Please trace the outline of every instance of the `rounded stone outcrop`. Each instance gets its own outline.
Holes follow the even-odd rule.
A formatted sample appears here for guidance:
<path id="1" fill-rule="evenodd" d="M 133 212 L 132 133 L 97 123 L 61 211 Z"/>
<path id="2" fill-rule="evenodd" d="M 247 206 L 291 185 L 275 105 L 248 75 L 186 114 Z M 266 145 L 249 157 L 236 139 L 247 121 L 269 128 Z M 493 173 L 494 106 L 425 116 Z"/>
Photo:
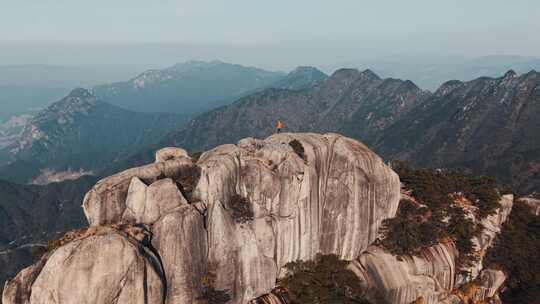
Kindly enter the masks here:
<path id="1" fill-rule="evenodd" d="M 124 231 L 106 227 L 101 227 L 86 232 L 81 237 L 71 241 L 48 254 L 38 263 L 24 270 L 13 280 L 7 283 L 3 299 L 3 304 L 17 304 L 21 303 L 38 304 L 79 303 L 83 304 L 104 303 L 138 303 L 142 304 L 153 303 L 163 303 L 165 299 L 165 284 L 159 260 L 155 255 L 129 234 L 137 231 L 139 228 L 128 228 Z"/>
<path id="2" fill-rule="evenodd" d="M 161 162 L 169 160 L 176 159 L 189 158 L 189 155 L 184 149 L 172 147 L 167 147 L 161 149 L 156 152 L 155 159 L 156 162 Z"/>
<path id="3" fill-rule="evenodd" d="M 382 221 L 395 215 L 400 197 L 400 182 L 398 176 L 379 157 L 360 142 L 335 134 L 281 133 L 262 140 L 247 138 L 234 145 L 224 145 L 203 153 L 195 165 L 182 149 L 164 149 L 157 153 L 155 163 L 125 171 L 99 181 L 85 196 L 83 207 L 91 227 L 119 224 L 145 228 L 148 233 L 134 244 L 114 235 L 94 236 L 62 246 L 46 263 L 35 282 L 25 285 L 39 296 L 54 290 L 58 296 L 70 296 L 57 303 L 71 303 L 72 296 L 94 303 L 109 303 L 108 295 L 113 293 L 132 298 L 132 304 L 141 302 L 138 292 L 152 287 L 152 300 L 143 303 L 205 303 L 208 295 L 217 293 L 235 303 L 246 303 L 271 291 L 285 264 L 292 261 L 313 259 L 318 253 L 338 255 L 341 259 L 354 260 L 377 238 Z M 82 281 L 91 282 L 90 290 L 103 289 L 92 298 L 86 290 L 69 292 L 68 287 L 75 287 Z M 151 274 L 150 286 L 141 286 L 137 276 L 143 270 Z M 70 283 L 54 275 L 52 269 L 73 278 Z M 117 279 L 122 274 L 126 275 L 125 285 L 119 289 Z M 75 259 L 87 268 L 77 268 L 67 261 Z M 142 256 L 133 255 L 132 248 L 137 248 Z M 275 296 L 267 295 L 269 301 L 278 301 Z M 149 261 L 159 260 L 158 267 Z M 97 251 L 102 242 L 104 251 Z"/>
<path id="4" fill-rule="evenodd" d="M 90 225 L 93 226 L 117 223 L 122 222 L 122 217 L 126 209 L 126 201 L 129 188 L 134 177 L 136 177 L 147 185 L 164 178 L 170 178 L 174 180 L 182 176 L 182 172 L 186 171 L 193 166 L 191 159 L 187 158 L 175 159 L 162 162 L 153 163 L 145 166 L 129 169 L 101 180 L 85 195 L 82 206 L 87 219 Z"/>

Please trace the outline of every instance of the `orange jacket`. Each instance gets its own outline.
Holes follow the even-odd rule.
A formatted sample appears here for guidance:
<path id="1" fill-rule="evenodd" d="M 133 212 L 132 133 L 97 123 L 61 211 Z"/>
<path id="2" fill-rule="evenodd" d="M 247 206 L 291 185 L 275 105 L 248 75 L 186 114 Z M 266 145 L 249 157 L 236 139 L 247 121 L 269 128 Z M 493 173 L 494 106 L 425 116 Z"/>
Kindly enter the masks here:
<path id="1" fill-rule="evenodd" d="M 277 129 L 281 129 L 284 128 L 284 124 L 280 121 L 278 121 L 276 127 Z"/>

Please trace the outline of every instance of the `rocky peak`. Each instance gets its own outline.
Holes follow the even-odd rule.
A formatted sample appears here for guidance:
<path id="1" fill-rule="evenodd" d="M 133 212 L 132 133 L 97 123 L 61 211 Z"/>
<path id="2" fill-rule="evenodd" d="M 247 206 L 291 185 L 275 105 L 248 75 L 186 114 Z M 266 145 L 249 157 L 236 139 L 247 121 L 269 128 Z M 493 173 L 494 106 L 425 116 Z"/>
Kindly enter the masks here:
<path id="1" fill-rule="evenodd" d="M 292 261 L 314 259 L 317 253 L 335 254 L 344 259 L 353 260 L 374 241 L 383 220 L 395 214 L 400 196 L 400 179 L 380 158 L 361 143 L 336 134 L 281 133 L 262 140 L 247 138 L 234 145 L 223 145 L 204 153 L 195 164 L 183 149 L 169 148 L 158 152 L 154 163 L 122 172 L 101 180 L 86 195 L 83 206 L 91 228 L 61 240 L 60 247 L 44 255 L 40 261 L 24 270 L 6 285 L 3 296 L 3 304 L 36 303 L 142 303 L 188 304 L 207 303 L 208 292 L 219 292 L 234 304 L 244 304 L 271 291 L 285 264 Z"/>
<path id="2" fill-rule="evenodd" d="M 355 79 L 359 77 L 360 73 L 357 69 L 349 68 L 343 68 L 336 70 L 330 77 L 330 79 Z"/>
<path id="3" fill-rule="evenodd" d="M 435 96 L 442 96 L 447 95 L 453 91 L 454 90 L 462 86 L 463 84 L 464 83 L 458 80 L 451 80 L 442 84 L 435 92 Z"/>
<path id="4" fill-rule="evenodd" d="M 288 76 L 293 76 L 297 77 L 298 76 L 302 76 L 310 78 L 317 78 L 324 79 L 328 77 L 327 75 L 315 67 L 307 66 L 299 66 L 289 73 Z"/>
<path id="5" fill-rule="evenodd" d="M 504 74 L 503 79 L 510 79 L 515 78 L 519 75 L 512 69 L 508 71 Z"/>
<path id="6" fill-rule="evenodd" d="M 363 78 L 373 80 L 381 80 L 381 78 L 375 73 L 371 70 L 369 69 L 367 69 L 363 71 L 358 74 Z"/>
<path id="7" fill-rule="evenodd" d="M 86 114 L 89 109 L 98 103 L 97 98 L 89 91 L 85 89 L 81 88 L 76 88 L 69 93 L 66 97 L 59 101 L 54 103 L 50 106 L 36 115 L 34 119 L 42 119 L 46 117 L 55 116 L 61 116 L 68 115 L 76 113 L 82 113 Z"/>
<path id="8" fill-rule="evenodd" d="M 77 98 L 81 99 L 93 97 L 92 93 L 88 90 L 83 88 L 75 88 L 66 96 L 69 98 L 73 98 L 73 99 Z"/>
<path id="9" fill-rule="evenodd" d="M 314 67 L 305 66 L 301 66 L 296 68 L 275 84 L 271 87 L 293 90 L 298 90 L 307 89 L 315 86 L 321 83 L 326 80 L 328 76 L 318 69 Z"/>
<path id="10" fill-rule="evenodd" d="M 344 90 L 354 84 L 356 86 L 367 85 L 377 83 L 382 80 L 374 73 L 370 70 L 366 70 L 361 72 L 358 69 L 344 68 L 335 71 L 324 83 L 324 87 L 331 90 L 334 89 L 340 90 Z"/>

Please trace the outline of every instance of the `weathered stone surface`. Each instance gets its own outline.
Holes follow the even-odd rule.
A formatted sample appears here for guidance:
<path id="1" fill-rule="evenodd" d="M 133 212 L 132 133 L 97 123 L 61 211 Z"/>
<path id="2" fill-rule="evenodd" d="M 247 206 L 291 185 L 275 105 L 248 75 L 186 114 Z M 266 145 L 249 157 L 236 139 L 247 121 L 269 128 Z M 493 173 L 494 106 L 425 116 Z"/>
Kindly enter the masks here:
<path id="1" fill-rule="evenodd" d="M 160 265 L 156 256 L 129 235 L 129 230 L 126 234 L 110 227 L 96 230 L 55 250 L 44 263 L 38 263 L 26 269 L 12 281 L 8 282 L 3 298 L 4 304 L 12 304 L 27 303 L 31 304 L 52 303 L 127 303 L 163 303 L 165 298 L 165 285 Z"/>
<path id="2" fill-rule="evenodd" d="M 377 291 L 376 297 L 384 299 L 385 303 L 410 303 L 422 296 L 424 304 L 438 303 L 438 299 L 442 297 L 454 288 L 454 280 L 456 273 L 455 260 L 458 252 L 451 243 L 437 245 L 423 250 L 420 256 L 412 256 L 398 257 L 376 246 L 371 247 L 349 266 L 355 272 L 368 289 Z"/>
<path id="3" fill-rule="evenodd" d="M 127 222 L 147 224 L 153 224 L 172 210 L 183 205 L 187 205 L 187 202 L 173 180 L 169 178 L 159 180 L 153 183 L 148 187 L 136 177 L 134 177 L 129 187 L 126 202 L 126 209 L 123 216 L 123 221 Z"/>
<path id="4" fill-rule="evenodd" d="M 146 197 L 147 185 L 142 182 L 138 177 L 133 177 L 130 183 L 125 203 L 126 204 L 126 208 L 122 217 L 122 222 L 131 222 L 136 223 L 142 216 L 144 212 L 146 205 Z"/>
<path id="5" fill-rule="evenodd" d="M 472 238 L 472 242 L 476 245 L 480 259 L 469 268 L 457 270 L 456 263 L 458 252 L 452 243 L 443 243 L 424 249 L 419 256 L 410 256 L 398 257 L 377 246 L 372 246 L 362 253 L 359 258 L 351 263 L 350 267 L 359 277 L 368 289 L 378 291 L 375 295 L 388 303 L 397 304 L 408 304 L 422 296 L 423 304 L 437 304 L 444 300 L 444 303 L 453 303 L 450 292 L 461 285 L 478 277 L 482 269 L 482 260 L 487 249 L 492 243 L 512 209 L 513 201 L 513 195 L 504 195 L 500 202 L 501 207 L 493 214 L 480 221 L 484 228 L 481 234 Z M 479 289 L 482 294 L 478 294 L 478 299 L 483 299 L 484 294 L 489 294 L 500 287 L 500 277 L 492 278 L 492 273 L 486 272 L 487 280 L 484 289 Z"/>
<path id="6" fill-rule="evenodd" d="M 13 279 L 9 281 L 6 281 L 2 297 L 2 303 L 7 304 L 30 304 L 30 298 L 32 285 L 38 276 L 41 270 L 44 266 L 47 261 L 49 255 L 45 255 L 36 263 L 24 269 Z"/>
<path id="7" fill-rule="evenodd" d="M 181 171 L 188 167 L 192 166 L 191 159 L 185 158 L 180 159 L 176 159 L 155 163 L 140 167 L 130 169 L 100 180 L 86 195 L 83 202 L 83 209 L 90 225 L 100 225 L 120 222 L 123 214 L 126 208 L 126 200 L 129 187 L 133 177 L 137 177 L 146 184 L 150 184 L 161 178 L 170 178 L 174 179 L 179 176 Z"/>
<path id="8" fill-rule="evenodd" d="M 202 299 L 202 289 L 203 277 L 206 273 L 207 265 L 207 242 L 203 216 L 192 206 L 185 205 L 166 215 L 153 225 L 152 231 L 155 236 L 152 241 L 152 245 L 156 250 L 161 259 L 164 270 L 168 288 L 167 287 L 166 304 L 189 304 L 204 303 Z"/>
<path id="9" fill-rule="evenodd" d="M 157 162 L 161 162 L 174 159 L 189 158 L 189 155 L 184 149 L 172 147 L 168 147 L 160 149 L 156 152 L 155 161 Z"/>
<path id="10" fill-rule="evenodd" d="M 499 290 L 505 281 L 507 276 L 502 272 L 503 271 L 490 269 L 486 269 L 481 272 L 480 277 L 480 281 L 481 285 L 477 292 L 476 297 L 477 300 L 492 298 L 496 296 Z"/>
<path id="11" fill-rule="evenodd" d="M 513 195 L 504 195 L 500 201 L 500 207 L 495 214 L 487 216 L 479 223 L 484 228 L 478 236 L 474 236 L 471 240 L 479 254 L 479 260 L 473 264 L 470 268 L 464 269 L 466 274 L 467 275 L 460 275 L 456 278 L 457 284 L 461 284 L 476 278 L 482 270 L 482 262 L 487 250 L 491 245 L 496 237 L 500 232 L 503 224 L 507 219 L 513 207 Z"/>
<path id="12" fill-rule="evenodd" d="M 478 279 L 463 286 L 442 300 L 439 304 L 457 304 L 478 303 L 501 304 L 498 293 L 504 282 L 506 277 L 502 271 L 490 269 L 487 269 L 482 271 Z"/>
<path id="13" fill-rule="evenodd" d="M 154 273 L 149 288 L 155 291 L 166 284 L 166 294 L 152 293 L 152 303 L 202 303 L 203 282 L 212 273 L 211 288 L 229 293 L 232 303 L 246 303 L 271 291 L 285 264 L 299 259 L 310 260 L 318 253 L 339 255 L 343 259 L 354 259 L 376 239 L 382 220 L 394 216 L 400 197 L 399 177 L 363 144 L 336 134 L 297 134 L 283 133 L 261 140 L 248 138 L 235 145 L 224 145 L 202 154 L 195 169 L 191 160 L 178 151 L 158 153 L 158 162 L 122 172 L 102 180 L 86 195 L 83 206 L 91 226 L 98 230 L 99 225 L 114 223 L 145 224 L 152 233 L 151 247 L 145 242 L 150 236 L 143 233 L 131 242 L 115 234 L 85 237 L 62 246 L 48 261 L 32 286 L 32 296 L 53 294 L 58 303 L 70 303 L 75 299 L 80 303 L 110 303 L 109 295 L 116 294 L 135 303 L 143 297 L 137 292 L 145 290 L 138 279 L 142 269 Z M 241 197 L 250 216 L 241 222 L 235 214 L 235 197 Z M 148 248 L 152 248 L 163 266 L 163 283 L 156 267 L 149 269 L 153 256 Z M 300 141 L 304 151 L 294 150 L 290 144 L 292 140 Z M 123 274 L 130 278 L 123 287 L 119 287 L 118 277 Z M 138 248 L 140 255 L 134 255 L 130 248 Z M 90 288 L 79 287 L 84 280 Z M 189 203 L 181 193 L 189 195 Z"/>
<path id="14" fill-rule="evenodd" d="M 216 283 L 217 289 L 230 290 L 238 304 L 244 303 L 265 293 L 272 288 L 282 266 L 291 261 L 313 259 L 317 253 L 336 254 L 345 259 L 353 259 L 375 239 L 382 220 L 395 214 L 399 200 L 399 178 L 380 158 L 360 143 L 335 134 L 289 134 L 285 133 L 272 136 L 265 140 L 243 139 L 238 146 L 229 145 L 221 146 L 204 154 L 198 163 L 202 170 L 197 192 L 200 198 L 208 207 L 209 262 L 216 266 L 218 277 Z M 246 224 L 236 224 L 227 209 L 229 199 L 235 193 L 239 193 L 251 202 L 255 220 Z M 293 150 L 289 144 L 294 138 L 303 144 L 305 159 L 300 158 Z"/>
<path id="15" fill-rule="evenodd" d="M 287 290 L 283 288 L 279 287 L 274 289 L 270 292 L 270 293 L 262 295 L 256 299 L 251 300 L 248 304 L 289 304 L 290 302 L 288 299 Z"/>

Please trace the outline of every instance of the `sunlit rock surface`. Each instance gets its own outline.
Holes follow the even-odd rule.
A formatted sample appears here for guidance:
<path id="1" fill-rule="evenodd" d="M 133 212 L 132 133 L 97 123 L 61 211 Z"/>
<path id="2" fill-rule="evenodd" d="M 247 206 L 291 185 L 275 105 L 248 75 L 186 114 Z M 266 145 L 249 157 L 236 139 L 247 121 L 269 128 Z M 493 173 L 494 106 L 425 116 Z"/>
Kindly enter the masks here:
<path id="1" fill-rule="evenodd" d="M 3 297 L 3 303 L 79 303 L 83 304 L 98 303 L 162 303 L 165 297 L 165 283 L 158 258 L 144 245 L 144 233 L 141 228 L 131 227 L 121 228 L 97 227 L 88 230 L 70 242 L 46 255 L 37 263 L 25 269 L 14 280 L 7 282 Z"/>
<path id="2" fill-rule="evenodd" d="M 43 266 L 30 268 L 37 280 L 21 275 L 7 284 L 4 303 L 113 303 L 109 295 L 117 293 L 122 301 L 116 303 L 204 303 L 201 298 L 210 281 L 213 289 L 228 293 L 232 303 L 246 303 L 271 291 L 285 263 L 300 259 L 312 259 L 317 253 L 336 254 L 344 259 L 353 260 L 376 239 L 382 221 L 395 215 L 400 197 L 399 177 L 363 144 L 336 134 L 302 134 L 282 133 L 263 140 L 244 139 L 237 145 L 223 145 L 204 153 L 195 165 L 182 149 L 169 149 L 158 151 L 155 163 L 125 171 L 101 180 L 85 197 L 83 207 L 92 229 L 120 224 L 146 231 L 138 241 L 114 231 L 74 240 L 55 250 Z M 233 198 L 238 196 L 246 199 L 252 218 L 241 222 L 236 216 Z M 304 150 L 294 149 L 289 143 L 297 139 Z M 29 295 L 29 302 L 21 302 L 16 294 Z M 87 283 L 86 289 L 73 291 L 81 282 Z M 140 282 L 140 271 L 151 276 Z M 48 295 L 54 295 L 54 300 L 46 300 Z"/>

